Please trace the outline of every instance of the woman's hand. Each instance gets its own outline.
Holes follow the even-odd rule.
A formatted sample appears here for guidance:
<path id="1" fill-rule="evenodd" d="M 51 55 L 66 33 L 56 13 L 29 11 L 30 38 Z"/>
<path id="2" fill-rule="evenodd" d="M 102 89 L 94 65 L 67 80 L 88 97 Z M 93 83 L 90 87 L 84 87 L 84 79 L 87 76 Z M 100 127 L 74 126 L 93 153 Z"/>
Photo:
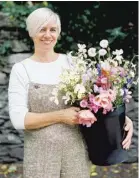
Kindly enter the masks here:
<path id="1" fill-rule="evenodd" d="M 122 144 L 124 149 L 128 150 L 131 144 L 131 141 L 133 133 L 133 124 L 131 120 L 132 119 L 130 119 L 126 116 L 125 123 L 125 125 L 124 129 L 127 133 L 126 137 L 123 141 Z"/>
<path id="2" fill-rule="evenodd" d="M 92 124 L 96 121 L 97 121 L 97 120 L 94 114 L 89 110 L 82 110 L 78 112 L 79 124 L 86 125 L 87 127 L 91 127 Z"/>
<path id="3" fill-rule="evenodd" d="M 65 123 L 66 124 L 72 125 L 79 124 L 78 117 L 78 113 L 80 110 L 80 108 L 76 107 L 71 107 L 66 109 L 60 110 L 61 122 Z"/>

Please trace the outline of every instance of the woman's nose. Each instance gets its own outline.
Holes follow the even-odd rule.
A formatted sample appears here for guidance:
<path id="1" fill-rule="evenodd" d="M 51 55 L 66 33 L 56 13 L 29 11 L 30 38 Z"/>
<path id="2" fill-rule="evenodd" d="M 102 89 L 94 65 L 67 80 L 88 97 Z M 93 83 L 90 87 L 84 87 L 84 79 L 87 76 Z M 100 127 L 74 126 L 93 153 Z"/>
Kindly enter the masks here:
<path id="1" fill-rule="evenodd" d="M 50 31 L 46 31 L 44 35 L 46 37 L 50 37 L 51 36 Z"/>

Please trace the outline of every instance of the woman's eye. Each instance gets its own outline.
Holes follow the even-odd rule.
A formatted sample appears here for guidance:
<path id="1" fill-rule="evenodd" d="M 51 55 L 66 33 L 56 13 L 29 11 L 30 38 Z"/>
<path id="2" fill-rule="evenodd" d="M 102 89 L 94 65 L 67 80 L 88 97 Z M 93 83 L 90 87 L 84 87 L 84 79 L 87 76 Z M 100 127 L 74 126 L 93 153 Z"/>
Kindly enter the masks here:
<path id="1" fill-rule="evenodd" d="M 55 32 L 57 30 L 55 29 L 51 29 L 51 31 Z"/>
<path id="2" fill-rule="evenodd" d="M 44 32 L 45 30 L 46 29 L 41 29 L 41 32 Z"/>

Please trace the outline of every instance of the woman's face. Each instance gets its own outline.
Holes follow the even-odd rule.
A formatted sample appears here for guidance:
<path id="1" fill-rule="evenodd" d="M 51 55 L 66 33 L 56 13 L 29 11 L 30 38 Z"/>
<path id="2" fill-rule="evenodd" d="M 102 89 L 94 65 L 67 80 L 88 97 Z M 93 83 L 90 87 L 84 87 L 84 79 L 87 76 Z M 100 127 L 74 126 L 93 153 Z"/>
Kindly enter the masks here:
<path id="1" fill-rule="evenodd" d="M 57 42 L 57 41 L 59 34 L 58 28 L 57 25 L 53 19 L 52 21 L 51 21 L 45 25 L 43 27 L 36 35 L 33 39 L 35 48 L 41 48 L 39 49 L 49 50 L 53 49 Z"/>

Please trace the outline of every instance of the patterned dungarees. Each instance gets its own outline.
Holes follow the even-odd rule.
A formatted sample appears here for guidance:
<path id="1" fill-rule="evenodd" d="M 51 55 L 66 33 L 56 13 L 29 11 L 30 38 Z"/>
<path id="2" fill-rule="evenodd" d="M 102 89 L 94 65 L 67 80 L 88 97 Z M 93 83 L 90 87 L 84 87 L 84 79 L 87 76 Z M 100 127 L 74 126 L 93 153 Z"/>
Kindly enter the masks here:
<path id="1" fill-rule="evenodd" d="M 90 163 L 88 159 L 86 148 L 81 135 L 79 131 L 78 126 L 71 126 L 63 123 L 58 123 L 40 129 L 32 130 L 25 130 L 24 133 L 24 178 L 90 178 Z M 31 80 L 29 84 L 28 95 L 28 103 L 29 111 L 32 112 L 39 113 L 50 112 L 66 108 L 61 98 L 59 105 L 57 105 L 53 102 L 49 100 L 52 90 L 56 85 L 40 84 L 32 83 Z M 29 78 L 25 65 L 24 67 Z"/>

